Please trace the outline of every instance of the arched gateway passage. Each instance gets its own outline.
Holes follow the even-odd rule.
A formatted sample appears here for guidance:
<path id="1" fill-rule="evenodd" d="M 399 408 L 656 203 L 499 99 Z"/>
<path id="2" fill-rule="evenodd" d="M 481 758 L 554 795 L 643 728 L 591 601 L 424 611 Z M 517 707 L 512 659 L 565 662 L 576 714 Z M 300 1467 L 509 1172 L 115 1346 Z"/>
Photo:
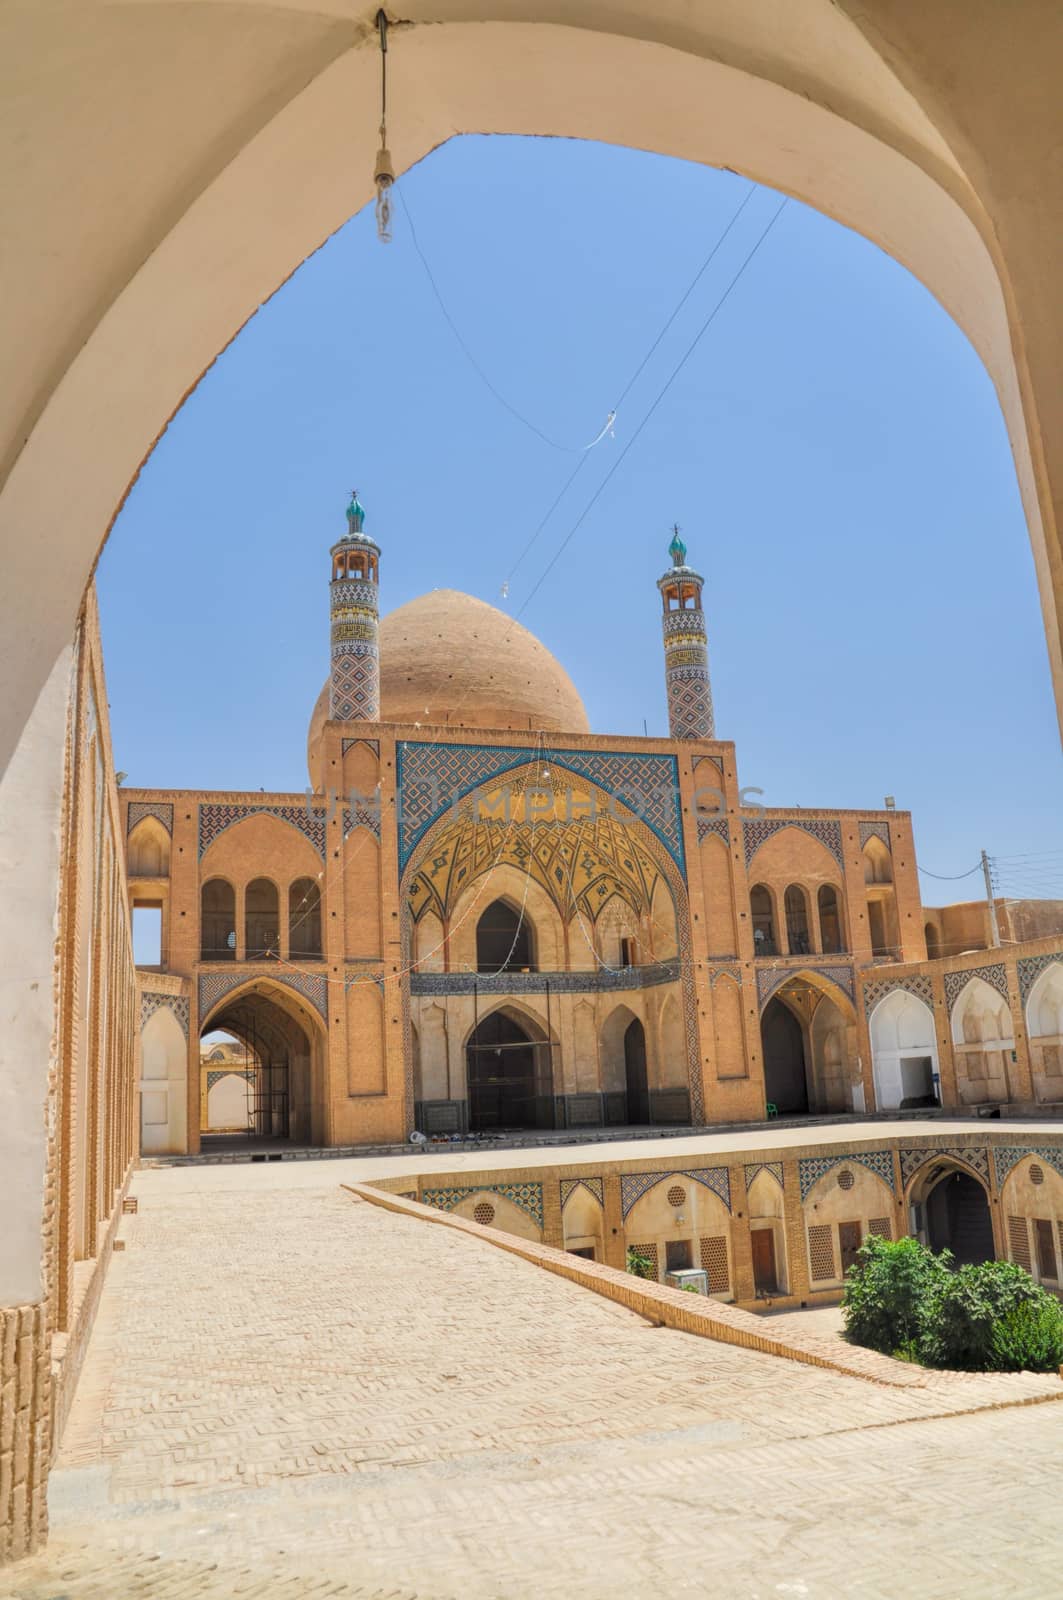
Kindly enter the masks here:
<path id="1" fill-rule="evenodd" d="M 505 1010 L 497 1010 L 481 1021 L 470 1035 L 466 1045 L 470 1129 L 485 1132 L 554 1127 L 550 1042 L 534 1035 L 536 1029 L 526 1018 L 519 1018 Z"/>
<path id="2" fill-rule="evenodd" d="M 238 1064 L 243 1080 L 243 1103 L 239 1133 L 213 1134 L 209 1124 L 201 1130 L 202 1148 L 234 1138 L 253 1141 L 286 1141 L 305 1144 L 323 1141 L 320 1111 L 314 1104 L 314 1083 L 321 1075 L 314 1065 L 321 1046 L 316 1031 L 298 1018 L 276 991 L 246 989 L 212 1013 L 204 1026 L 204 1033 L 227 1032 L 246 1046 L 247 1058 Z M 207 1059 L 207 1097 L 209 1110 L 211 1064 Z"/>
<path id="3" fill-rule="evenodd" d="M 988 1198 L 985 1187 L 974 1175 L 961 1168 L 948 1164 L 934 1164 L 913 1188 L 911 1195 L 914 1231 L 919 1232 L 934 1251 L 950 1250 L 957 1266 L 993 1260 L 996 1254 Z"/>
<path id="4" fill-rule="evenodd" d="M 778 997 L 773 997 L 765 1008 L 761 1023 L 764 1063 L 766 1100 L 782 1115 L 802 1114 L 809 1110 L 808 1079 L 803 1028 L 793 1011 Z"/>

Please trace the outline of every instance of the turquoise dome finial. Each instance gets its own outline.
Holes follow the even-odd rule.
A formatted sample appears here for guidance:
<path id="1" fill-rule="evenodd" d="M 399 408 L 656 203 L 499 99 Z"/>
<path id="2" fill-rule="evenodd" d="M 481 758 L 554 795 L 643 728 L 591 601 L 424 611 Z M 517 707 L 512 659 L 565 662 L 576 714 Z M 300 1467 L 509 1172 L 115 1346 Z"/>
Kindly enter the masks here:
<path id="1" fill-rule="evenodd" d="M 673 524 L 672 539 L 668 549 L 673 561 L 673 565 L 677 567 L 686 565 L 687 547 L 681 538 L 678 524 Z"/>
<path id="2" fill-rule="evenodd" d="M 363 529 L 365 517 L 365 511 L 358 498 L 357 491 L 352 489 L 351 499 L 346 512 L 350 533 L 360 533 Z"/>

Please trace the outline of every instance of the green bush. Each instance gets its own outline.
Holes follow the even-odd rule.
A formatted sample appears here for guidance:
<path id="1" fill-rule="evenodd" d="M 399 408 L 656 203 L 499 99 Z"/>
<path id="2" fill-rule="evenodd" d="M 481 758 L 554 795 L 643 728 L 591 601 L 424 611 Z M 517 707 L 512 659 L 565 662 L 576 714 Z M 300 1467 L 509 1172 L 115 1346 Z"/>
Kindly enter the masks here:
<path id="1" fill-rule="evenodd" d="M 1024 1305 L 1056 1304 L 1021 1266 L 1003 1260 L 965 1266 L 946 1277 L 929 1295 L 924 1308 L 920 1355 L 927 1365 L 958 1370 L 981 1371 L 998 1369 L 994 1343 L 1000 1329 L 1011 1326 L 1010 1319 Z M 1020 1318 L 1012 1335 L 1002 1334 L 1017 1356 L 1022 1338 L 1022 1329 L 1030 1325 Z"/>
<path id="2" fill-rule="evenodd" d="M 846 1333 L 851 1342 L 888 1354 L 903 1350 L 905 1359 L 913 1359 L 913 1350 L 923 1334 L 925 1305 L 950 1277 L 948 1252 L 938 1256 L 916 1240 L 906 1237 L 892 1242 L 870 1234 L 859 1250 L 854 1266 L 847 1273 L 842 1304 Z"/>
<path id="3" fill-rule="evenodd" d="M 656 1281 L 656 1274 L 651 1260 L 629 1246 L 626 1257 L 626 1268 L 627 1272 L 641 1279 Z"/>
<path id="4" fill-rule="evenodd" d="M 1024 1301 L 1013 1307 L 995 1326 L 992 1341 L 994 1370 L 1045 1372 L 1063 1367 L 1063 1308 L 1057 1300 L 1043 1291 L 1043 1299 Z"/>

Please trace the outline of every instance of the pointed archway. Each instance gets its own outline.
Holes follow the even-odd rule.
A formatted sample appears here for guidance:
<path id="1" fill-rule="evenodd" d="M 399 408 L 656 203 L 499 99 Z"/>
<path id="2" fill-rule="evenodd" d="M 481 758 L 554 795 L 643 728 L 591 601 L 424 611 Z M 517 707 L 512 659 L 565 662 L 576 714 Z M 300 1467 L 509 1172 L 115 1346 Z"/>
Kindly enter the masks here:
<path id="1" fill-rule="evenodd" d="M 488 1013 L 473 1029 L 465 1044 L 470 1129 L 475 1132 L 500 1132 L 555 1127 L 550 1043 L 527 1015 L 507 1006 Z"/>

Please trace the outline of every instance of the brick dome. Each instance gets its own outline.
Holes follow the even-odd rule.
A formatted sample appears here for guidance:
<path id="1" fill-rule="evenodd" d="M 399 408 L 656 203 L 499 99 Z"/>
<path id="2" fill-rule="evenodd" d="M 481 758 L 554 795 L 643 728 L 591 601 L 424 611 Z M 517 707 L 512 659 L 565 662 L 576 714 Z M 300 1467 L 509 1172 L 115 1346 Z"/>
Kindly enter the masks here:
<path id="1" fill-rule="evenodd" d="M 382 618 L 379 631 L 382 722 L 472 728 L 584 734 L 591 731 L 580 695 L 563 667 L 535 636 L 500 610 L 467 594 L 443 588 L 418 597 Z M 318 753 L 329 702 L 327 682 L 312 713 L 308 742 L 308 761 L 313 787 L 319 787 Z"/>

